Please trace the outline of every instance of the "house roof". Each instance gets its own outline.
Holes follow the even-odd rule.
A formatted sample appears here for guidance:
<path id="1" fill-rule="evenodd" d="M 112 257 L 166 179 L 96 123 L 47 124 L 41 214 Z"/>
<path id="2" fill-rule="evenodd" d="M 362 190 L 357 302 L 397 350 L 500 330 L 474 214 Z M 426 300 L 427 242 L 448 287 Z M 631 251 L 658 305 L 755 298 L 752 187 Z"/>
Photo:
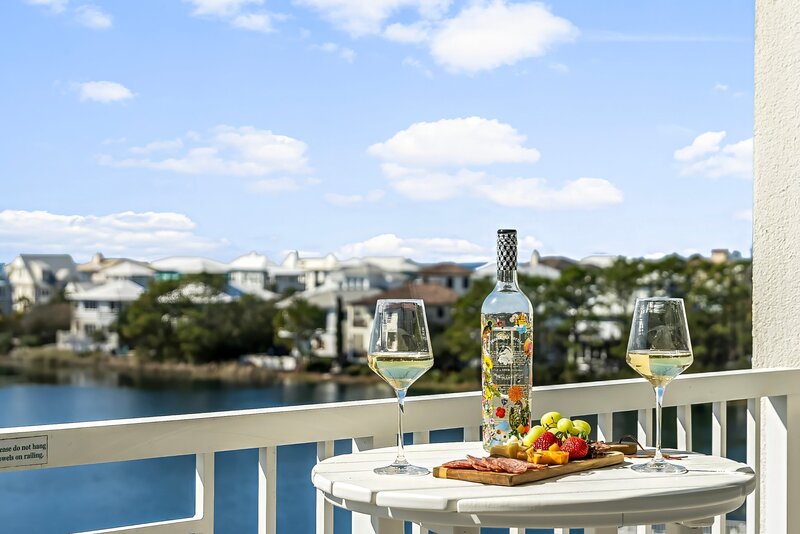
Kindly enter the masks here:
<path id="1" fill-rule="evenodd" d="M 407 284 L 397 288 L 387 290 L 355 301 L 354 304 L 367 305 L 374 305 L 378 299 L 422 299 L 426 305 L 435 306 L 453 305 L 459 298 L 458 294 L 452 289 L 436 284 Z"/>
<path id="2" fill-rule="evenodd" d="M 232 281 L 229 286 L 242 294 L 247 294 L 255 296 L 263 300 L 268 301 L 277 300 L 281 295 L 269 290 L 261 288 L 238 284 Z"/>
<path id="3" fill-rule="evenodd" d="M 188 256 L 175 256 L 161 259 L 151 262 L 150 266 L 158 271 L 167 272 L 176 272 L 182 274 L 198 274 L 202 273 L 215 274 L 222 274 L 229 273 L 230 269 L 228 265 L 218 261 L 202 257 Z"/>
<path id="4" fill-rule="evenodd" d="M 121 259 L 110 266 L 102 269 L 102 272 L 108 277 L 132 277 L 153 276 L 156 270 L 152 268 L 144 263 L 126 259 Z"/>
<path id="5" fill-rule="evenodd" d="M 71 256 L 67 254 L 22 254 L 18 257 L 22 262 L 25 268 L 34 276 L 34 270 L 39 272 L 47 270 L 51 272 L 57 279 L 63 281 L 74 277 L 76 273 L 76 266 Z"/>
<path id="6" fill-rule="evenodd" d="M 236 271 L 253 271 L 264 272 L 268 271 L 268 268 L 275 265 L 274 262 L 270 261 L 267 257 L 254 251 L 232 260 L 229 265 L 231 270 Z"/>
<path id="7" fill-rule="evenodd" d="M 422 275 L 426 275 L 430 276 L 443 275 L 466 276 L 470 275 L 473 271 L 467 268 L 451 262 L 444 262 L 421 267 L 417 274 Z"/>
<path id="8" fill-rule="evenodd" d="M 128 280 L 115 280 L 91 287 L 86 289 L 82 288 L 77 291 L 67 294 L 66 299 L 73 301 L 105 301 L 128 302 L 137 300 L 144 291 L 143 287 L 135 283 Z"/>

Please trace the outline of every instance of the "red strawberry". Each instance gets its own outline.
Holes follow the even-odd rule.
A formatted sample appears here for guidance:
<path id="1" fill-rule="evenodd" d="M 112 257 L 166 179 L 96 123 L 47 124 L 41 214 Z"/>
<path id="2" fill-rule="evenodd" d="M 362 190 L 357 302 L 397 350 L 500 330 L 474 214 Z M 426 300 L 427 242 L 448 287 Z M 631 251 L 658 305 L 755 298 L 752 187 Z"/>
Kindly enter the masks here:
<path id="1" fill-rule="evenodd" d="M 561 450 L 569 453 L 569 460 L 577 459 L 581 459 L 586 457 L 589 451 L 588 444 L 582 438 L 575 436 L 570 436 L 561 444 Z"/>
<path id="2" fill-rule="evenodd" d="M 550 432 L 544 432 L 541 436 L 534 441 L 532 445 L 533 449 L 538 450 L 547 450 L 550 446 L 554 444 L 559 443 L 559 438 Z"/>

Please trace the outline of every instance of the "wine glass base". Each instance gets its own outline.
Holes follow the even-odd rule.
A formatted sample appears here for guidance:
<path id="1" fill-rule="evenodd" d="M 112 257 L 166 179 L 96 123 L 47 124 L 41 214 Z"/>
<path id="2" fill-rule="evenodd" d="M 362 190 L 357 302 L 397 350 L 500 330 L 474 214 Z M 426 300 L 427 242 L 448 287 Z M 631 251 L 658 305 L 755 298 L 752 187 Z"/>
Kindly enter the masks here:
<path id="1" fill-rule="evenodd" d="M 676 474 L 688 473 L 688 469 L 683 466 L 663 461 L 656 461 L 654 460 L 644 464 L 638 464 L 631 467 L 631 470 L 642 473 L 653 473 Z"/>
<path id="2" fill-rule="evenodd" d="M 430 474 L 430 470 L 423 467 L 406 464 L 394 464 L 387 466 L 374 469 L 374 473 L 381 475 L 399 475 L 422 476 Z"/>

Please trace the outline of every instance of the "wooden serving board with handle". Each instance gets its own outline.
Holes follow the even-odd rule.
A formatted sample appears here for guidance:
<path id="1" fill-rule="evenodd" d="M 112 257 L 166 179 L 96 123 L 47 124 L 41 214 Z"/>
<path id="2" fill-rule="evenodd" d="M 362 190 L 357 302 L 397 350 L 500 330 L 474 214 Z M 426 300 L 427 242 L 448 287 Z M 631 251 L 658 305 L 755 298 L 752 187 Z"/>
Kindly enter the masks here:
<path id="1" fill-rule="evenodd" d="M 491 485 L 512 486 L 539 481 L 568 474 L 620 464 L 624 461 L 625 455 L 621 452 L 612 451 L 596 458 L 583 460 L 573 460 L 564 465 L 549 465 L 546 469 L 532 470 L 519 474 L 479 471 L 472 469 L 452 469 L 439 466 L 433 468 L 433 477 L 482 483 Z"/>

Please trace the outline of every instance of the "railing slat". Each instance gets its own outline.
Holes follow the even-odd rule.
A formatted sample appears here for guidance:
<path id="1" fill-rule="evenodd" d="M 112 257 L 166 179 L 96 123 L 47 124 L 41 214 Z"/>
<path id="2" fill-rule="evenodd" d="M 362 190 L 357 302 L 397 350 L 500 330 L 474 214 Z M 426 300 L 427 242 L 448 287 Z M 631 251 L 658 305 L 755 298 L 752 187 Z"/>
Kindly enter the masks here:
<path id="1" fill-rule="evenodd" d="M 213 534 L 214 530 L 214 502 L 215 480 L 215 452 L 196 454 L 195 485 L 195 514 L 194 519 L 200 520 L 204 534 Z"/>
<path id="2" fill-rule="evenodd" d="M 761 445 L 760 441 L 761 429 L 761 399 L 757 398 L 747 400 L 747 421 L 746 425 L 747 445 L 747 464 L 755 471 L 757 483 L 754 491 L 747 496 L 746 505 L 746 534 L 758 534 L 760 522 L 760 457 Z"/>
<path id="3" fill-rule="evenodd" d="M 712 403 L 712 454 L 716 456 L 726 456 L 727 452 L 727 441 L 726 437 L 727 429 L 727 401 L 719 401 Z M 726 519 L 724 515 L 715 516 L 711 530 L 713 534 L 726 534 Z"/>
<path id="4" fill-rule="evenodd" d="M 612 442 L 613 440 L 613 413 L 600 413 L 597 417 L 597 440 L 601 441 Z"/>
<path id="5" fill-rule="evenodd" d="M 259 452 L 258 495 L 258 534 L 276 534 L 277 530 L 277 447 L 261 447 Z"/>
<path id="6" fill-rule="evenodd" d="M 652 438 L 653 434 L 653 410 L 649 408 L 637 410 L 637 440 L 644 446 L 652 446 L 653 444 Z"/>
<path id="7" fill-rule="evenodd" d="M 681 450 L 691 451 L 693 446 L 692 429 L 692 405 L 681 405 L 677 407 L 677 448 Z"/>
<path id="8" fill-rule="evenodd" d="M 770 482 L 762 487 L 761 532 L 765 534 L 793 532 L 800 523 L 800 480 L 800 460 L 797 453 L 797 443 L 800 443 L 800 395 L 771 396 L 765 401 L 761 415 L 764 432 L 761 439 L 768 453 L 761 456 L 761 478 Z"/>
<path id="9" fill-rule="evenodd" d="M 333 522 L 334 514 L 332 504 L 325 499 L 321 490 L 316 490 L 316 534 L 333 534 Z M 316 459 L 318 463 L 334 455 L 334 441 L 323 441 L 317 443 Z"/>

